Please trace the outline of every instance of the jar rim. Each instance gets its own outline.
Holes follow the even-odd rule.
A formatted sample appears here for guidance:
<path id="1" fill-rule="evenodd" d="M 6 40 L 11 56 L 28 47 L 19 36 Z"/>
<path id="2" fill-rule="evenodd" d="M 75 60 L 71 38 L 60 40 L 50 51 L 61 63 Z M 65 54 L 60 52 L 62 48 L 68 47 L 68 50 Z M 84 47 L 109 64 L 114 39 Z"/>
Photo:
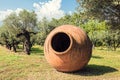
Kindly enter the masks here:
<path id="1" fill-rule="evenodd" d="M 56 54 L 65 54 L 69 51 L 70 51 L 71 48 L 73 44 L 73 40 L 71 35 L 70 34 L 66 32 L 61 31 L 59 32 L 54 33 L 51 39 L 50 40 L 50 46 L 52 51 Z M 57 51 L 53 48 L 52 43 L 53 37 L 58 34 L 62 34 L 61 33 L 65 34 L 69 37 L 70 43 L 68 48 L 63 51 Z"/>

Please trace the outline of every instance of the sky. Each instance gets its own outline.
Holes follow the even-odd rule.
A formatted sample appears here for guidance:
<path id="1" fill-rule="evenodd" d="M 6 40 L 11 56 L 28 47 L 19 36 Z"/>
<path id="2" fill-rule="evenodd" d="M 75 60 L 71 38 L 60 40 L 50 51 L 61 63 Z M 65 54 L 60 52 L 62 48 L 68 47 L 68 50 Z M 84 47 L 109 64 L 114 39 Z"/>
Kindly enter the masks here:
<path id="1" fill-rule="evenodd" d="M 29 10 L 27 11 L 31 11 L 34 10 L 37 15 L 38 20 L 40 20 L 44 17 L 45 17 L 50 20 L 53 18 L 59 19 L 60 18 L 66 14 L 70 14 L 76 11 L 75 10 L 75 9 L 77 5 L 76 0 L 0 0 L 0 25 L 1 23 L 6 17 L 7 16 L 11 14 L 13 12 L 15 12 L 17 14 L 24 9 Z"/>

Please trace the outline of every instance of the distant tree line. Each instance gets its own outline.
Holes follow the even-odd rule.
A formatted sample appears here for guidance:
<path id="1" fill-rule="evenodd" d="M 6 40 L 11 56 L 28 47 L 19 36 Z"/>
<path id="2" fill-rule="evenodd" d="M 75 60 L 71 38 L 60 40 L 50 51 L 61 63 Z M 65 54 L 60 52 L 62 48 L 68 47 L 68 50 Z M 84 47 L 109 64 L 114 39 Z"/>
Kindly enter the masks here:
<path id="1" fill-rule="evenodd" d="M 10 14 L 3 22 L 3 24 L 0 28 L 0 43 L 1 45 L 5 45 L 6 47 L 7 48 L 16 52 L 19 44 L 23 45 L 23 50 L 24 50 L 26 54 L 30 55 L 31 47 L 35 44 L 44 46 L 44 42 L 48 34 L 56 27 L 61 25 L 68 24 L 74 25 L 82 28 L 89 36 L 95 47 L 98 46 L 105 46 L 114 50 L 116 50 L 116 48 L 120 47 L 120 1 L 115 0 L 77 0 L 78 5 L 77 8 L 76 12 L 75 12 L 71 14 L 67 14 L 61 18 L 59 19 L 54 19 L 54 17 L 51 21 L 47 20 L 48 19 L 44 17 L 41 21 L 37 21 L 37 16 L 34 11 L 30 11 L 32 12 L 25 10 L 21 11 L 18 15 L 14 13 Z"/>

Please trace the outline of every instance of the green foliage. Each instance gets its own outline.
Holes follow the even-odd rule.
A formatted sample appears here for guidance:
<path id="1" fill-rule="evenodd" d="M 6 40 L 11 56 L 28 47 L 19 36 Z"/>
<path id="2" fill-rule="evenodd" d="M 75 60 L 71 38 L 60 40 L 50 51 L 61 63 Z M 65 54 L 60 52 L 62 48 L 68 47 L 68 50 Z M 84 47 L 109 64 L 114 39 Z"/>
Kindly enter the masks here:
<path id="1" fill-rule="evenodd" d="M 83 17 L 78 13 L 72 13 L 74 14 L 69 15 L 71 14 L 67 14 L 61 18 L 57 20 L 58 24 L 57 22 L 58 25 L 57 26 L 68 24 L 73 25 L 80 26 L 81 22 L 82 22 L 81 19 L 82 21 L 81 17 Z"/>
<path id="2" fill-rule="evenodd" d="M 94 20 L 92 19 L 90 20 L 86 23 L 81 25 L 83 29 L 86 29 L 84 30 L 88 33 L 91 33 L 95 31 L 99 31 L 98 32 L 102 30 L 104 31 L 107 30 L 107 26 L 105 21 L 101 22 L 97 21 L 99 20 Z"/>
<path id="3" fill-rule="evenodd" d="M 5 44 L 5 40 L 9 39 L 7 38 L 8 36 L 7 32 L 3 27 L 2 25 L 0 28 L 0 42 L 1 44 Z"/>
<path id="4" fill-rule="evenodd" d="M 120 21 L 120 1 L 118 0 L 75 0 L 78 2 L 78 6 L 77 9 L 78 13 L 83 14 L 83 15 L 82 19 L 86 22 L 83 24 L 82 23 L 83 29 L 85 29 L 93 42 L 95 46 L 102 45 L 106 45 L 110 47 L 113 47 L 114 49 L 114 50 L 118 47 L 119 47 L 120 42 L 119 41 L 120 23 L 119 25 Z M 91 19 L 94 19 L 94 21 L 92 20 L 91 22 Z M 98 25 L 98 21 L 100 21 L 99 23 Z M 97 22 L 96 20 L 97 18 Z M 107 22 L 107 26 L 106 24 Z M 107 27 L 108 26 L 110 27 Z"/>
<path id="5" fill-rule="evenodd" d="M 31 33 L 35 34 L 36 31 L 37 33 L 37 23 L 36 25 L 37 21 L 36 14 L 32 11 L 33 12 L 26 11 L 28 10 L 24 10 L 22 11 L 17 15 L 16 13 L 12 13 L 8 16 L 7 16 L 3 22 L 3 28 L 5 28 L 5 31 L 0 34 L 4 35 L 3 34 L 5 35 L 1 37 L 5 39 L 1 41 L 4 41 L 5 42 L 4 44 L 11 49 L 12 46 L 13 48 L 13 49 L 16 53 L 16 45 L 19 45 L 17 44 L 21 42 L 19 41 L 25 42 L 26 39 L 30 39 L 26 41 L 30 41 L 27 43 L 31 45 L 30 40 Z M 19 38 L 15 37 L 18 36 L 19 33 L 19 37 L 21 35 L 26 35 Z M 35 39 L 34 40 L 34 36 L 31 41 L 33 42 L 31 43 L 33 43 Z M 29 33 L 24 33 L 25 31 Z"/>
<path id="6" fill-rule="evenodd" d="M 94 20 L 92 19 L 90 20 L 86 23 L 81 25 L 81 26 L 87 33 L 92 41 L 95 47 L 96 46 L 100 46 L 104 44 L 103 41 L 104 37 L 107 37 L 103 35 L 107 34 L 106 33 L 108 26 L 107 26 L 105 21 L 101 22 L 97 21 L 99 20 Z"/>
<path id="7" fill-rule="evenodd" d="M 119 17 L 120 13 L 120 1 L 118 0 L 77 0 L 78 4 L 79 4 L 78 9 L 77 7 L 78 12 L 84 12 L 87 17 L 92 17 L 96 18 L 100 20 L 107 20 L 108 24 L 110 24 L 111 28 L 114 29 L 120 29 L 120 23 L 119 25 L 120 21 L 120 15 Z"/>
<path id="8" fill-rule="evenodd" d="M 116 48 L 120 47 L 120 30 L 113 30 L 115 31 L 110 30 L 106 32 L 106 36 L 104 41 L 106 42 L 106 46 L 110 49 L 116 50 Z"/>
<path id="9" fill-rule="evenodd" d="M 42 45 L 43 45 L 45 40 L 47 36 L 50 32 L 50 31 L 54 29 L 55 28 L 54 24 L 55 25 L 54 23 L 50 23 L 46 18 L 43 18 L 41 22 L 40 20 L 38 23 L 39 34 L 38 32 L 36 39 L 37 44 Z"/>
<path id="10" fill-rule="evenodd" d="M 24 29 L 30 31 L 35 31 L 37 24 L 36 25 L 37 20 L 36 15 L 34 12 L 29 12 L 26 10 L 24 10 L 20 12 L 19 15 L 18 15 L 14 13 L 10 14 L 3 22 L 5 22 L 3 24 L 7 26 L 7 29 L 11 30 L 9 31 L 15 34 L 19 33 Z"/>
<path id="11" fill-rule="evenodd" d="M 28 31 L 32 31 L 36 29 L 37 23 L 36 25 L 37 20 L 36 16 L 37 16 L 34 11 L 30 12 L 26 10 L 24 10 L 19 13 L 19 17 L 20 21 L 17 22 L 20 22 L 21 26 L 18 26 L 22 28 L 20 29 L 24 29 Z"/>

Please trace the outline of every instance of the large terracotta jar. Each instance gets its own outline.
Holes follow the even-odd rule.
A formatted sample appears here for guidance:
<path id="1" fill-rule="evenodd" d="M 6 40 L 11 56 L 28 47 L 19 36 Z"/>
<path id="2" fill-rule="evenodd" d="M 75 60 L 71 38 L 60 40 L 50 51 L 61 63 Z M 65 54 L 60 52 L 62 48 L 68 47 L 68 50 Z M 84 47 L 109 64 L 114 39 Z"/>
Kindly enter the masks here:
<path id="1" fill-rule="evenodd" d="M 59 71 L 66 72 L 71 72 L 79 70 L 83 68 L 89 61 L 91 57 L 92 51 L 92 44 L 89 38 L 83 30 L 79 28 L 72 25 L 63 25 L 61 26 L 60 26 L 56 28 L 52 31 L 50 33 L 47 37 L 45 41 L 44 47 L 44 51 L 45 57 L 50 65 L 52 66 Z"/>

